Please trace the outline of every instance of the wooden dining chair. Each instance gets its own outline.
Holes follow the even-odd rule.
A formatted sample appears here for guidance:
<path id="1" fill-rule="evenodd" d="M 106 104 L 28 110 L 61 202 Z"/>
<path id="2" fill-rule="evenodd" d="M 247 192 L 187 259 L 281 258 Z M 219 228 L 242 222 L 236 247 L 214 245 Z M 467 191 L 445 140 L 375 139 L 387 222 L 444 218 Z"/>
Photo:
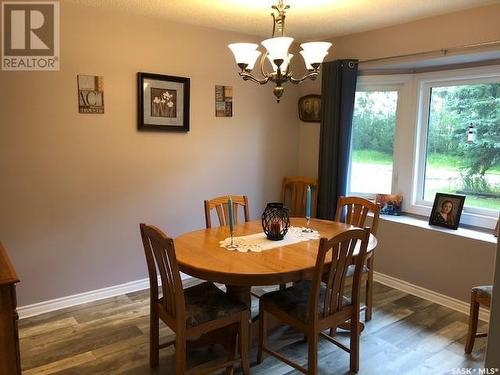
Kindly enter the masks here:
<path id="1" fill-rule="evenodd" d="M 227 195 L 204 201 L 204 205 L 206 226 L 207 229 L 212 227 L 211 217 L 211 213 L 215 208 L 220 226 L 224 226 L 229 224 L 228 201 L 230 196 L 233 202 L 233 213 L 234 223 L 238 224 L 238 209 L 239 207 L 243 208 L 245 222 L 250 221 L 249 214 L 249 205 L 247 196 Z M 256 310 L 252 308 L 252 317 L 256 320 L 258 316 Z M 254 298 L 258 298 L 261 296 L 254 290 L 251 294 Z"/>
<path id="2" fill-rule="evenodd" d="M 364 264 L 369 236 L 369 230 L 354 228 L 345 231 L 330 239 L 321 238 L 317 258 L 313 279 L 301 281 L 286 289 L 272 292 L 263 295 L 260 300 L 260 336 L 257 362 L 262 363 L 264 353 L 269 354 L 284 362 L 302 373 L 313 375 L 317 374 L 318 346 L 319 337 L 325 338 L 350 354 L 350 370 L 356 373 L 359 369 L 359 347 L 360 325 L 359 326 L 361 272 Z M 307 369 L 293 362 L 277 352 L 270 349 L 267 342 L 267 314 L 271 314 L 283 322 L 304 334 L 308 343 L 308 365 Z M 341 325 L 347 321 L 351 321 L 353 327 L 350 332 L 350 346 L 346 347 L 324 332 L 328 328 Z M 354 261 L 355 265 L 350 300 L 344 297 L 344 285 L 347 269 Z M 327 274 L 327 282 L 322 284 L 322 278 L 323 274 Z M 353 257 L 357 245 L 359 249 L 359 255 Z"/>
<path id="3" fill-rule="evenodd" d="M 210 373 L 218 369 L 226 368 L 226 374 L 231 374 L 235 364 L 241 360 L 241 366 L 244 374 L 249 374 L 248 349 L 249 322 L 248 309 L 243 303 L 234 302 L 223 292 L 211 283 L 207 282 L 185 289 L 183 288 L 175 253 L 174 242 L 156 227 L 140 224 L 140 228 L 150 280 L 150 367 L 157 368 L 159 361 L 159 349 L 174 344 L 176 361 L 176 375 L 182 375 L 192 373 Z M 236 359 L 236 339 L 232 341 L 233 349 L 229 351 L 229 355 L 227 361 L 219 365 L 203 368 L 197 367 L 187 370 L 186 359 L 186 347 L 187 341 L 194 340 L 205 334 L 220 330 L 226 327 L 238 332 L 240 359 Z M 159 345 L 159 318 L 175 333 L 175 340 Z M 162 298 L 159 297 L 159 291 L 157 269 L 160 275 Z"/>
<path id="4" fill-rule="evenodd" d="M 317 196 L 318 186 L 318 182 L 317 178 L 297 176 L 284 176 L 282 184 L 282 190 L 281 195 L 283 204 L 287 206 L 291 217 L 305 217 L 306 199 L 306 191 L 308 184 L 311 188 L 311 217 L 316 217 Z M 279 289 L 285 289 L 288 284 L 280 284 Z"/>
<path id="5" fill-rule="evenodd" d="M 366 223 L 368 215 L 371 212 L 373 216 L 371 221 L 370 232 L 375 236 L 377 232 L 379 221 L 380 208 L 375 203 L 360 197 L 346 197 L 342 196 L 338 199 L 335 217 L 335 221 L 337 221 L 363 228 L 367 227 Z M 365 306 L 361 309 L 365 311 L 365 321 L 369 321 L 372 319 L 373 301 L 373 280 L 374 252 L 370 252 L 367 256 L 365 267 L 363 267 L 362 276 L 366 283 L 365 298 Z M 348 283 L 353 276 L 354 267 L 352 266 L 348 268 L 347 275 Z"/>
<path id="6" fill-rule="evenodd" d="M 469 321 L 468 331 L 465 348 L 465 353 L 469 354 L 472 352 L 476 337 L 487 337 L 487 333 L 477 333 L 479 314 L 479 310 L 481 306 L 490 309 L 491 307 L 492 293 L 493 287 L 490 285 L 486 286 L 480 286 L 472 288 Z"/>
<path id="7" fill-rule="evenodd" d="M 230 196 L 233 203 L 233 211 L 234 223 L 237 224 L 238 222 L 238 209 L 239 207 L 243 208 L 245 222 L 249 222 L 249 209 L 248 200 L 247 196 L 227 195 L 204 201 L 206 228 L 212 228 L 211 216 L 211 212 L 214 208 L 216 211 L 220 227 L 221 226 L 229 225 L 228 202 Z"/>
<path id="8" fill-rule="evenodd" d="M 291 216 L 302 217 L 305 215 L 306 198 L 306 188 L 309 184 L 311 188 L 312 195 L 311 210 L 311 216 L 316 217 L 317 194 L 318 182 L 317 178 L 294 176 L 287 177 L 284 177 L 282 185 L 282 202 L 288 206 Z"/>

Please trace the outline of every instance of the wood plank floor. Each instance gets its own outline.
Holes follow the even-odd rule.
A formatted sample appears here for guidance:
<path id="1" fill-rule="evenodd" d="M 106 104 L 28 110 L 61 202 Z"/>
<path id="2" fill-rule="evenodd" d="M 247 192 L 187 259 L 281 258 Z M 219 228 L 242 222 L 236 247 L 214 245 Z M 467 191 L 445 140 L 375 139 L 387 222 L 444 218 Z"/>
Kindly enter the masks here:
<path id="1" fill-rule="evenodd" d="M 23 375 L 45 374 L 72 375 L 101 374 L 122 374 L 135 375 L 174 374 L 174 351 L 172 347 L 160 351 L 160 368 L 150 371 L 148 364 L 148 336 L 149 330 L 148 291 L 142 291 L 62 310 L 20 321 L 20 335 Z M 473 354 L 468 356 L 464 355 L 464 348 L 468 317 L 460 313 L 376 283 L 374 291 L 375 306 L 373 320 L 367 324 L 361 339 L 361 362 L 359 374 L 366 375 L 388 374 L 402 375 L 425 374 L 451 374 L 453 368 L 482 368 L 485 354 L 485 339 L 478 339 Z M 307 347 L 305 342 L 297 341 L 301 337 L 287 327 L 277 328 L 270 337 L 271 345 L 299 363 L 306 364 Z M 327 342 L 320 340 L 319 366 L 320 374 L 348 374 L 348 354 Z M 295 374 L 293 369 L 268 356 L 261 365 L 252 364 L 251 373 L 256 375 Z M 221 348 L 189 349 L 189 360 L 192 365 L 226 355 Z M 171 331 L 163 326 L 159 335 L 163 340 L 172 335 Z M 348 343 L 347 335 L 339 334 L 339 340 Z M 251 350 L 251 360 L 255 360 L 255 349 Z M 484 323 L 480 323 L 481 331 L 487 328 Z"/>

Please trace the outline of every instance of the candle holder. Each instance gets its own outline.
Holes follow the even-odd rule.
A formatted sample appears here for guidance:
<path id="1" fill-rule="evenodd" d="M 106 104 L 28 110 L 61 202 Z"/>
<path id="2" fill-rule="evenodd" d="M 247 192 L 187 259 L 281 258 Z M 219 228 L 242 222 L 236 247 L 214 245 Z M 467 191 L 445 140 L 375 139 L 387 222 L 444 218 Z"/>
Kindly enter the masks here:
<path id="1" fill-rule="evenodd" d="M 265 233 L 268 239 L 275 241 L 282 240 L 286 234 L 290 225 L 289 215 L 289 211 L 288 207 L 284 206 L 283 203 L 274 202 L 272 203 L 268 203 L 262 215 L 262 226 Z"/>
<path id="2" fill-rule="evenodd" d="M 306 217 L 306 228 L 303 228 L 302 231 L 304 233 L 312 233 L 314 230 L 310 228 L 310 217 Z"/>
<path id="3" fill-rule="evenodd" d="M 225 247 L 228 249 L 235 249 L 239 247 L 235 244 L 234 243 L 234 230 L 231 230 L 230 233 L 230 244 Z"/>

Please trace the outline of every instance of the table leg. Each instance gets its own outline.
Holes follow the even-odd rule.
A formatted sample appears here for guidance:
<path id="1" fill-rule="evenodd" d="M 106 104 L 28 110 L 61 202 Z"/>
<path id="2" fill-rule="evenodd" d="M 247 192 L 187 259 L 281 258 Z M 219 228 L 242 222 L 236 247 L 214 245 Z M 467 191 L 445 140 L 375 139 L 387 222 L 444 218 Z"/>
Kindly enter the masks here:
<path id="1" fill-rule="evenodd" d="M 249 286 L 242 286 L 226 285 L 226 287 L 227 293 L 229 297 L 236 301 L 243 302 L 250 310 L 251 306 L 251 287 Z"/>
<path id="2" fill-rule="evenodd" d="M 251 347 L 252 341 L 256 337 L 254 326 L 252 325 L 251 310 L 251 286 L 242 286 L 226 285 L 226 291 L 229 297 L 235 301 L 241 302 L 245 304 L 248 308 L 249 313 L 249 317 L 250 333 L 248 338 L 249 344 L 249 348 Z"/>

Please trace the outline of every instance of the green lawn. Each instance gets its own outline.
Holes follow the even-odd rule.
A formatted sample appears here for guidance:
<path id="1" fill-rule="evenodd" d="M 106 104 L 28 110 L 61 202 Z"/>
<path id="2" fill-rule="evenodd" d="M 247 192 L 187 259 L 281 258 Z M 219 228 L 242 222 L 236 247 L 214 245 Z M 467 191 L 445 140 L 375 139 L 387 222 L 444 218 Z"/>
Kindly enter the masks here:
<path id="1" fill-rule="evenodd" d="M 352 155 L 352 159 L 354 162 L 365 163 L 375 164 L 390 165 L 393 163 L 393 159 L 391 155 L 377 151 L 371 150 L 354 150 Z"/>
<path id="2" fill-rule="evenodd" d="M 372 150 L 354 150 L 353 153 L 352 158 L 354 162 L 376 164 L 389 165 L 393 163 L 392 155 Z M 459 157 L 433 153 L 428 156 L 428 165 L 435 169 L 458 170 L 459 161 Z M 488 174 L 500 174 L 500 165 L 497 165 L 488 170 Z"/>
<path id="3" fill-rule="evenodd" d="M 500 204 L 499 199 L 495 198 L 489 198 L 478 196 L 470 195 L 466 195 L 465 206 L 477 208 L 482 208 L 494 210 L 500 210 Z M 425 200 L 434 201 L 435 194 L 438 192 L 445 193 L 456 194 L 455 190 L 447 188 L 443 188 L 438 190 L 430 190 L 426 191 Z"/>
<path id="4" fill-rule="evenodd" d="M 354 150 L 353 153 L 352 158 L 354 162 L 370 164 L 387 165 L 391 165 L 393 162 L 391 155 L 377 151 L 369 150 Z M 428 166 L 432 169 L 436 169 L 458 171 L 458 158 L 440 154 L 430 154 L 428 160 Z M 468 195 L 465 204 L 470 207 L 484 208 L 496 210 L 500 209 L 499 198 L 489 198 L 478 196 Z M 455 194 L 456 190 L 450 190 L 449 186 L 445 186 L 435 191 L 426 191 L 426 200 L 433 201 L 436 191 L 447 192 Z M 500 166 L 496 166 L 495 168 L 488 170 L 488 174 L 500 174 Z M 498 185 L 494 190 L 498 191 Z"/>
<path id="5" fill-rule="evenodd" d="M 460 170 L 458 169 L 460 159 L 456 156 L 452 156 L 441 154 L 433 153 L 428 156 L 428 164 L 435 169 Z M 489 169 L 487 173 L 490 174 L 500 174 L 500 165 L 496 165 Z"/>

